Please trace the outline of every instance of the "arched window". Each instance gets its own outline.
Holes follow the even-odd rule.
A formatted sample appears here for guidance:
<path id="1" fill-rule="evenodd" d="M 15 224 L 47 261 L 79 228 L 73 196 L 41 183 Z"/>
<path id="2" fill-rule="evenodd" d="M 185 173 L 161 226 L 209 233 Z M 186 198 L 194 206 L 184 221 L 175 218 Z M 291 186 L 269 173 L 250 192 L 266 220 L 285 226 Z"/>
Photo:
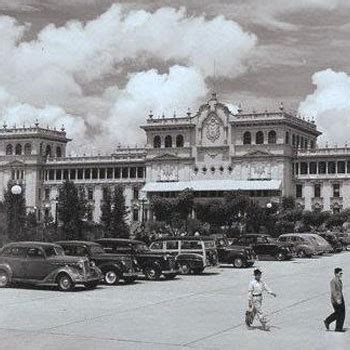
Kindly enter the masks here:
<path id="1" fill-rule="evenodd" d="M 264 142 L 264 135 L 262 131 L 258 131 L 256 134 L 256 144 L 263 144 Z"/>
<path id="2" fill-rule="evenodd" d="M 276 132 L 274 130 L 270 130 L 272 131 L 269 131 L 268 136 L 268 143 L 271 144 L 275 144 L 276 142 L 276 137 L 277 139 Z"/>
<path id="3" fill-rule="evenodd" d="M 61 156 L 62 158 L 62 152 L 61 147 L 57 146 L 56 149 L 56 157 L 60 158 Z"/>
<path id="4" fill-rule="evenodd" d="M 285 144 L 289 144 L 289 133 L 290 132 L 286 131 L 285 138 Z"/>
<path id="5" fill-rule="evenodd" d="M 183 135 L 177 135 L 176 138 L 176 147 L 183 147 L 184 145 L 184 140 Z"/>
<path id="6" fill-rule="evenodd" d="M 24 147 L 24 154 L 28 156 L 29 155 L 31 155 L 32 149 L 31 145 L 30 143 L 26 143 Z"/>
<path id="7" fill-rule="evenodd" d="M 17 155 L 21 155 L 22 153 L 22 146 L 21 144 L 17 144 L 15 148 L 15 154 Z"/>
<path id="8" fill-rule="evenodd" d="M 12 144 L 8 144 L 6 147 L 6 155 L 12 155 L 13 153 L 13 148 Z"/>
<path id="9" fill-rule="evenodd" d="M 166 148 L 171 148 L 172 146 L 172 137 L 169 135 L 168 134 L 165 138 L 165 142 L 164 144 Z"/>
<path id="10" fill-rule="evenodd" d="M 251 144 L 251 133 L 249 131 L 245 131 L 247 132 L 244 132 L 243 137 L 243 144 Z"/>
<path id="11" fill-rule="evenodd" d="M 160 148 L 161 146 L 161 139 L 159 135 L 157 135 L 154 137 L 153 144 L 154 148 Z"/>
<path id="12" fill-rule="evenodd" d="M 51 157 L 52 155 L 51 146 L 49 145 L 47 145 L 45 151 L 45 156 L 47 157 Z"/>

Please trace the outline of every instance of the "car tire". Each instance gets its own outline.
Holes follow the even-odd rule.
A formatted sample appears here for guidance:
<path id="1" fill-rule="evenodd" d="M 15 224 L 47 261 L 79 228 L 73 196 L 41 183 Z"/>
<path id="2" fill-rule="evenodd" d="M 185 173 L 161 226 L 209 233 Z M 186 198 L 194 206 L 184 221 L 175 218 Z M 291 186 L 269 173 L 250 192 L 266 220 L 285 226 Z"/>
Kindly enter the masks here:
<path id="1" fill-rule="evenodd" d="M 104 270 L 104 280 L 105 284 L 110 285 L 115 285 L 119 284 L 120 280 L 120 276 L 119 272 L 115 269 L 111 268 Z"/>
<path id="2" fill-rule="evenodd" d="M 303 258 L 307 256 L 307 255 L 305 251 L 306 250 L 301 249 L 297 251 L 296 256 L 299 258 Z"/>
<path id="3" fill-rule="evenodd" d="M 202 274 L 204 270 L 204 268 L 196 268 L 198 269 L 193 269 L 193 274 L 198 275 Z"/>
<path id="4" fill-rule="evenodd" d="M 285 253 L 281 252 L 278 252 L 275 257 L 277 261 L 281 261 L 286 260 L 286 256 Z"/>
<path id="5" fill-rule="evenodd" d="M 244 263 L 243 259 L 239 257 L 236 257 L 233 261 L 233 267 L 236 268 L 243 268 L 245 264 Z"/>
<path id="6" fill-rule="evenodd" d="M 98 286 L 99 282 L 100 281 L 96 281 L 92 282 L 88 282 L 84 284 L 87 289 L 94 289 Z"/>
<path id="7" fill-rule="evenodd" d="M 74 284 L 71 278 L 68 274 L 64 273 L 62 273 L 57 277 L 57 281 L 58 287 L 60 291 L 70 291 L 74 288 Z"/>
<path id="8" fill-rule="evenodd" d="M 147 280 L 159 280 L 161 275 L 161 272 L 159 268 L 158 267 L 154 267 L 150 266 L 152 267 L 146 267 L 144 270 L 144 274 Z"/>
<path id="9" fill-rule="evenodd" d="M 176 274 L 168 274 L 164 275 L 164 276 L 166 280 L 171 280 L 176 279 L 174 278 L 178 275 Z"/>
<path id="10" fill-rule="evenodd" d="M 4 270 L 0 270 L 0 288 L 4 288 L 9 286 L 10 282 L 10 278 L 8 272 L 7 272 Z"/>
<path id="11" fill-rule="evenodd" d="M 179 269 L 181 273 L 181 274 L 185 275 L 189 275 L 191 272 L 191 268 L 189 264 L 184 262 L 183 263 L 179 263 Z"/>

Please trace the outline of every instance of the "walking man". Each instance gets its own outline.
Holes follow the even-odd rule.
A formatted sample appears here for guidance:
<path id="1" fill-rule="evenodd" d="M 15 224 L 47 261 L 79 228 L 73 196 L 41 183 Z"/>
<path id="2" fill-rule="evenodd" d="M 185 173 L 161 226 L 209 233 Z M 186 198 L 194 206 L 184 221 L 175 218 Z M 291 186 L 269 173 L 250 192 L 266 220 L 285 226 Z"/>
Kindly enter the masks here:
<path id="1" fill-rule="evenodd" d="M 337 267 L 334 271 L 334 278 L 330 281 L 331 291 L 331 302 L 334 309 L 334 312 L 325 319 L 324 322 L 326 329 L 329 330 L 329 327 L 332 322 L 336 321 L 335 331 L 340 332 L 344 332 L 345 330 L 343 328 L 345 317 L 345 304 L 342 289 L 342 279 L 343 273 L 341 268 Z"/>
<path id="2" fill-rule="evenodd" d="M 273 292 L 271 291 L 265 282 L 261 280 L 262 272 L 258 269 L 254 269 L 254 279 L 250 282 L 248 296 L 248 302 L 249 308 L 252 313 L 250 320 L 246 319 L 247 326 L 250 327 L 254 320 L 256 315 L 265 331 L 269 329 L 267 325 L 268 321 L 262 310 L 263 292 L 266 292 L 274 297 L 278 296 Z"/>

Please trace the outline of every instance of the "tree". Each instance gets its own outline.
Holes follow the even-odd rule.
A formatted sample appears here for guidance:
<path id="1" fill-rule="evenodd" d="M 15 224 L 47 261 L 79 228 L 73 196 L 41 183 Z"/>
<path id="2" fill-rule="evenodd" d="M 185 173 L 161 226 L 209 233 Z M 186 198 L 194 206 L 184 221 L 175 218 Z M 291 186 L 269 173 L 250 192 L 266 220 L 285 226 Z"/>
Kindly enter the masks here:
<path id="1" fill-rule="evenodd" d="M 24 190 L 19 194 L 13 194 L 11 190 L 12 184 L 9 183 L 4 193 L 4 204 L 6 215 L 7 234 L 10 240 L 17 241 L 26 239 L 25 234 L 26 212 L 26 208 Z"/>
<path id="2" fill-rule="evenodd" d="M 112 234 L 113 229 L 112 222 L 112 194 L 110 188 L 106 187 L 108 188 L 104 188 L 103 193 L 103 197 L 101 201 L 101 214 L 100 221 L 103 228 L 107 235 L 107 236 L 111 236 Z"/>
<path id="3" fill-rule="evenodd" d="M 62 186 L 59 190 L 59 194 L 57 206 L 58 214 L 58 219 L 62 224 L 62 228 L 65 238 L 70 240 L 83 238 L 83 225 L 86 218 L 87 212 L 87 202 L 84 193 L 83 189 L 79 189 L 72 181 L 68 180 L 64 181 Z"/>
<path id="4" fill-rule="evenodd" d="M 130 232 L 129 227 L 127 223 L 128 210 L 125 204 L 125 200 L 123 188 L 121 185 L 115 187 L 112 200 L 111 223 L 112 227 L 110 232 L 105 232 L 109 235 L 113 237 L 122 237 L 127 238 L 130 236 Z"/>

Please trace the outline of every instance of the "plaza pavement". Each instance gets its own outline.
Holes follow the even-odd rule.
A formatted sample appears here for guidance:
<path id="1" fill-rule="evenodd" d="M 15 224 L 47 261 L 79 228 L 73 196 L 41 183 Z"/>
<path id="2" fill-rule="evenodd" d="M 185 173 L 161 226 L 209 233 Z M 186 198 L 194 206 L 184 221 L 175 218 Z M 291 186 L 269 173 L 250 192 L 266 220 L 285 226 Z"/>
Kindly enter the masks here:
<path id="1" fill-rule="evenodd" d="M 345 333 L 326 332 L 322 321 L 331 310 L 329 294 L 329 281 L 332 276 L 334 267 L 339 266 L 344 267 L 344 289 L 345 299 L 350 293 L 350 252 L 344 252 L 340 254 L 311 259 L 298 259 L 288 262 L 262 261 L 257 264 L 264 272 L 263 276 L 269 285 L 278 295 L 276 299 L 266 295 L 263 308 L 270 314 L 272 328 L 269 333 L 257 328 L 248 331 L 243 322 L 243 317 L 247 302 L 247 287 L 252 276 L 252 269 L 237 270 L 230 267 L 222 267 L 213 272 L 198 276 L 184 276 L 171 281 L 161 281 L 157 282 L 139 281 L 133 285 L 112 287 L 102 286 L 90 291 L 80 290 L 68 293 L 63 293 L 47 288 L 12 288 L 0 289 L 0 349 L 50 350 L 55 349 L 116 349 L 120 350 L 139 349 L 153 350 L 188 349 L 281 349 L 285 350 L 296 349 L 330 349 L 335 350 L 348 349 L 350 342 L 350 330 Z M 345 328 L 350 321 L 345 321 Z"/>

